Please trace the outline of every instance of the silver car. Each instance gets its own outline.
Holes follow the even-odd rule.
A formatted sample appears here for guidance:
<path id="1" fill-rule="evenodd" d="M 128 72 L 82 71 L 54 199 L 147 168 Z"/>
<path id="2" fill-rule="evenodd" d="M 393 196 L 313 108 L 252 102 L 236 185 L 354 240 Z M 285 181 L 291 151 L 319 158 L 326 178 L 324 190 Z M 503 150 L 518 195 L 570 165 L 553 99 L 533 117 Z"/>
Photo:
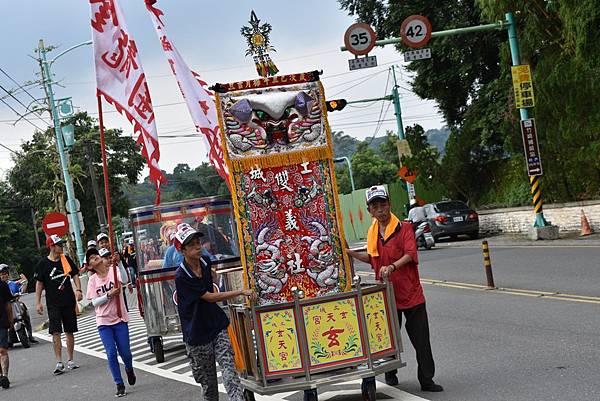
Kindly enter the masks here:
<path id="1" fill-rule="evenodd" d="M 442 201 L 425 205 L 424 207 L 426 215 L 431 227 L 432 234 L 436 240 L 441 237 L 450 237 L 455 240 L 458 235 L 467 235 L 472 239 L 478 238 L 479 234 L 479 219 L 477 213 L 461 201 L 451 200 L 449 201 Z"/>

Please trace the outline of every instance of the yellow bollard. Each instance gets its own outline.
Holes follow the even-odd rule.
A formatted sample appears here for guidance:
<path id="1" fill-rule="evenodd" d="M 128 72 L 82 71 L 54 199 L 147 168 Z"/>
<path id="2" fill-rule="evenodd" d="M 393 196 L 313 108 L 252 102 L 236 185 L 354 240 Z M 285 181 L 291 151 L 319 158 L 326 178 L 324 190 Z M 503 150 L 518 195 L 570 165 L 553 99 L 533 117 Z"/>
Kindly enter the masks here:
<path id="1" fill-rule="evenodd" d="M 485 270 L 487 281 L 487 285 L 488 289 L 496 289 L 494 282 L 491 263 L 491 260 L 489 252 L 488 242 L 485 240 L 482 241 L 483 257 L 483 262 Z"/>

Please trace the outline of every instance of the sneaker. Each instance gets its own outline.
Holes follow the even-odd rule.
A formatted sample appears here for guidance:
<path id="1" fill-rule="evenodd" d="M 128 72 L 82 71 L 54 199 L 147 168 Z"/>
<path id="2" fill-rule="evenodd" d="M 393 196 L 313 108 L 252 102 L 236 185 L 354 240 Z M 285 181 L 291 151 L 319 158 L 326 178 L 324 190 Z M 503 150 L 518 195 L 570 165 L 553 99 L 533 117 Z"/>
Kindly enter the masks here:
<path id="1" fill-rule="evenodd" d="M 10 385 L 10 382 L 7 376 L 0 376 L 0 386 L 4 389 L 8 389 Z"/>
<path id="2" fill-rule="evenodd" d="M 80 366 L 73 361 L 71 360 L 67 362 L 67 369 L 72 370 L 80 368 L 78 367 Z"/>
<path id="3" fill-rule="evenodd" d="M 115 396 L 119 398 L 127 395 L 127 393 L 125 389 L 125 385 L 123 384 L 117 384 L 117 390 Z"/>
<path id="4" fill-rule="evenodd" d="M 33 337 L 30 337 L 29 340 L 30 343 L 35 344 L 39 343 L 39 341 Z"/>
<path id="5" fill-rule="evenodd" d="M 442 386 L 438 384 L 434 383 L 430 383 L 432 384 L 423 385 L 421 386 L 421 390 L 427 392 L 441 392 L 444 390 Z"/>
<path id="6" fill-rule="evenodd" d="M 130 370 L 126 370 L 128 384 L 132 386 L 135 385 L 136 381 L 136 376 L 132 367 Z"/>
<path id="7" fill-rule="evenodd" d="M 399 383 L 396 373 L 392 373 L 386 372 L 385 375 L 385 383 L 390 386 L 397 386 Z"/>
<path id="8" fill-rule="evenodd" d="M 59 375 L 64 373 L 65 369 L 64 365 L 62 362 L 58 362 L 56 365 L 56 367 L 53 373 L 55 375 Z"/>

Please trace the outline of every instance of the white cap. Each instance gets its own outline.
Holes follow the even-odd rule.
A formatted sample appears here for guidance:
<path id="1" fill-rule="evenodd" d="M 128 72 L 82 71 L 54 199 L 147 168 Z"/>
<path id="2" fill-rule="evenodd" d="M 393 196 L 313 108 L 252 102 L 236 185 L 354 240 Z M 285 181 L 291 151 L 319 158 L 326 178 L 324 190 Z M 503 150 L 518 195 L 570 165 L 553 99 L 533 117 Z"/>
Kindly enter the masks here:
<path id="1" fill-rule="evenodd" d="M 101 233 L 97 235 L 96 240 L 97 241 L 99 242 L 101 239 L 106 239 L 108 240 L 109 238 L 107 234 L 105 233 Z"/>
<path id="2" fill-rule="evenodd" d="M 53 234 L 47 238 L 46 243 L 46 245 L 49 249 L 49 247 L 54 245 L 63 244 L 65 241 L 59 236 L 55 234 Z"/>
<path id="3" fill-rule="evenodd" d="M 365 193 L 366 197 L 366 203 L 368 204 L 372 201 L 376 199 L 385 199 L 389 200 L 389 196 L 387 191 L 385 187 L 381 185 L 376 185 L 378 186 L 373 186 L 367 189 Z"/>
<path id="4" fill-rule="evenodd" d="M 178 226 L 178 229 L 175 235 L 176 240 L 182 245 L 186 245 L 194 236 L 203 236 L 203 234 L 187 224 L 182 224 Z"/>
<path id="5" fill-rule="evenodd" d="M 98 250 L 98 252 L 101 257 L 105 257 L 110 255 L 111 254 L 110 250 L 109 250 L 105 248 L 102 248 Z"/>
<path id="6" fill-rule="evenodd" d="M 87 243 L 87 247 L 96 247 L 97 245 L 96 241 L 92 240 L 89 240 Z"/>
<path id="7" fill-rule="evenodd" d="M 134 241 L 131 237 L 128 241 L 128 244 L 134 244 Z"/>

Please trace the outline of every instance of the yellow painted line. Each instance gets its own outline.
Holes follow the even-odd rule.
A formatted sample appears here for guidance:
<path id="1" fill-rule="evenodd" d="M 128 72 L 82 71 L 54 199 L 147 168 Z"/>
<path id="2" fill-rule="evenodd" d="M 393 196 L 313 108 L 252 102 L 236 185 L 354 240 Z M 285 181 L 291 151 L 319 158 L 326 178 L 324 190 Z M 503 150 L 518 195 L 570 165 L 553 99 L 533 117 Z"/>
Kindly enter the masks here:
<path id="1" fill-rule="evenodd" d="M 565 301 L 600 304 L 600 297 L 588 296 L 535 290 L 506 288 L 501 288 L 491 289 L 484 285 L 475 284 L 471 283 L 457 282 L 424 278 L 421 278 L 420 283 L 430 285 L 451 288 L 464 289 L 478 291 L 493 291 L 498 293 L 537 298 L 545 298 Z M 374 276 L 374 272 L 357 272 L 358 275 L 371 277 Z"/>
<path id="2" fill-rule="evenodd" d="M 585 303 L 600 304 L 600 300 L 583 299 L 577 298 L 568 298 L 557 296 L 547 296 L 543 298 L 548 298 L 552 299 L 561 300 L 565 301 L 565 300 L 569 301 Z"/>
<path id="3" fill-rule="evenodd" d="M 499 245 L 489 244 L 490 247 L 493 252 L 493 248 L 555 248 L 600 248 L 600 245 Z M 443 243 L 436 243 L 436 249 L 458 249 L 481 249 L 481 246 L 473 245 L 457 246 L 447 245 Z"/>

